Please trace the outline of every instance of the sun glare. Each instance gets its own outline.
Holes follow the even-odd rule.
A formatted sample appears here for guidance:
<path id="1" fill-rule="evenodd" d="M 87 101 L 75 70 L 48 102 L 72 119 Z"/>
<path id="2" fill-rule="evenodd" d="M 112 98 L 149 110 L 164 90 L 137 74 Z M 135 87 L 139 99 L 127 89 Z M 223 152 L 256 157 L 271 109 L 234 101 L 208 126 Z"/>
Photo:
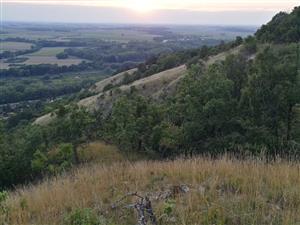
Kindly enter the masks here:
<path id="1" fill-rule="evenodd" d="M 146 13 L 152 10 L 154 10 L 155 7 L 152 1 L 150 0 L 133 0 L 129 2 L 128 8 L 129 8 L 140 13 Z"/>

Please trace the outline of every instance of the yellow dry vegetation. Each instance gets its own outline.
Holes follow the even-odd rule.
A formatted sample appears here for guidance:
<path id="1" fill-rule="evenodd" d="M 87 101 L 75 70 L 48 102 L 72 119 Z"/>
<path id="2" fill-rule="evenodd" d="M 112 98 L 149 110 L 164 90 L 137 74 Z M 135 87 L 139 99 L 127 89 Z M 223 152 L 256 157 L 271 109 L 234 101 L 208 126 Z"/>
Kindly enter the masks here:
<path id="1" fill-rule="evenodd" d="M 90 143 L 86 145 L 81 146 L 78 152 L 80 161 L 84 163 L 93 163 L 110 164 L 118 162 L 127 161 L 135 161 L 141 158 L 136 154 L 132 153 L 122 152 L 115 146 L 101 141 L 96 141 Z"/>
<path id="2" fill-rule="evenodd" d="M 109 165 L 97 164 L 86 166 L 76 170 L 69 174 L 46 180 L 40 184 L 21 188 L 9 194 L 9 198 L 5 204 L 8 210 L 7 224 L 61 224 L 67 214 L 76 209 L 90 208 L 97 215 L 105 218 L 111 222 L 107 224 L 136 224 L 136 215 L 132 209 L 126 209 L 122 208 L 112 209 L 111 205 L 127 193 L 136 192 L 143 196 L 147 194 L 152 196 L 152 205 L 160 224 L 193 225 L 210 225 L 214 224 L 223 225 L 227 224 L 238 225 L 294 225 L 300 223 L 300 166 L 296 163 L 277 160 L 276 162 L 268 163 L 262 160 L 252 159 L 241 161 L 224 157 L 219 159 L 202 158 L 186 159 L 179 159 L 172 161 L 141 161 L 133 163 L 124 161 Z M 154 197 L 177 185 L 186 185 L 189 189 L 187 193 L 175 195 L 173 199 L 160 199 Z M 97 151 L 97 144 L 90 145 L 91 152 Z M 126 204 L 132 203 L 133 199 L 128 198 Z"/>

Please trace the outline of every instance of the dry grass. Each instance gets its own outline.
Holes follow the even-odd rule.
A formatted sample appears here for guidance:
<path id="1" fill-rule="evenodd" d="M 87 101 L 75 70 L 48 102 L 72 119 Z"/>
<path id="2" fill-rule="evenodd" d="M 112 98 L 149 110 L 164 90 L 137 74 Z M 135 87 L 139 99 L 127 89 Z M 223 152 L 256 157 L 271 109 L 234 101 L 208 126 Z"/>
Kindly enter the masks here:
<path id="1" fill-rule="evenodd" d="M 48 64 L 56 64 L 59 66 L 67 66 L 76 65 L 80 64 L 83 60 L 78 58 L 58 59 L 57 60 L 56 56 L 28 56 L 28 60 L 27 60 L 22 64 L 31 65 Z"/>
<path id="2" fill-rule="evenodd" d="M 199 224 L 210 225 L 215 224 L 250 225 L 293 225 L 300 224 L 300 168 L 297 164 L 279 161 L 271 164 L 253 160 L 243 161 L 231 160 L 227 158 L 216 160 L 198 158 L 187 160 L 182 159 L 166 162 L 139 162 L 132 164 L 128 162 L 117 163 L 109 166 L 94 165 L 79 169 L 68 175 L 45 181 L 39 185 L 26 187 L 10 194 L 9 198 L 6 204 L 9 209 L 8 224 L 61 224 L 66 214 L 75 209 L 82 208 L 91 208 L 96 213 L 114 222 L 109 224 L 135 224 L 135 214 L 130 210 L 113 210 L 109 206 L 126 193 L 136 191 L 142 194 L 159 192 L 175 185 L 187 184 L 191 189 L 187 194 L 176 196 L 169 204 L 162 200 L 153 201 L 153 206 L 161 224 L 175 224 L 190 225 Z"/>
<path id="3" fill-rule="evenodd" d="M 113 146 L 114 145 L 109 145 L 99 141 L 100 142 L 93 142 L 89 144 L 86 146 L 81 147 L 78 152 L 79 154 L 80 161 L 87 163 L 91 162 L 98 163 L 104 163 L 108 164 L 110 163 L 123 161 L 125 160 L 120 151 L 118 151 L 117 147 Z"/>
<path id="4" fill-rule="evenodd" d="M 123 81 L 125 77 L 125 74 L 132 75 L 133 75 L 136 70 L 137 72 L 137 69 L 135 68 L 117 74 L 113 76 L 107 78 L 97 83 L 90 88 L 90 91 L 96 94 L 103 92 L 104 88 L 108 85 L 110 84 L 114 86 L 120 85 Z"/>
<path id="5" fill-rule="evenodd" d="M 80 161 L 84 163 L 95 163 L 108 165 L 111 164 L 118 162 L 131 161 L 131 162 L 143 159 L 145 159 L 145 156 L 142 156 L 136 153 L 130 153 L 120 151 L 116 146 L 102 142 L 103 141 L 95 141 L 81 147 L 78 152 Z"/>

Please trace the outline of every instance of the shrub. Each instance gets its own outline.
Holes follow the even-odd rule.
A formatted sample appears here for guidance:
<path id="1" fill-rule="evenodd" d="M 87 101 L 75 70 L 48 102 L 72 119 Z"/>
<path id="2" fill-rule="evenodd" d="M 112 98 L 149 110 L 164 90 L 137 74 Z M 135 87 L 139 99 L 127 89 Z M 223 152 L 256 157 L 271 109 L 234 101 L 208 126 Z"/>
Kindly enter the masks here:
<path id="1" fill-rule="evenodd" d="M 6 210 L 5 209 L 4 203 L 8 197 L 8 193 L 5 191 L 1 192 L 0 193 L 0 213 L 2 213 Z"/>
<path id="2" fill-rule="evenodd" d="M 74 162 L 74 156 L 73 145 L 71 144 L 61 144 L 55 149 L 45 154 L 39 150 L 35 152 L 33 160 L 31 162 L 31 166 L 33 170 L 37 173 L 41 173 L 56 174 L 60 173 L 72 167 L 72 166 Z"/>
<path id="3" fill-rule="evenodd" d="M 96 216 L 94 212 L 90 209 L 89 208 L 86 208 L 82 209 L 77 209 L 73 211 L 68 215 L 65 217 L 64 224 L 67 225 L 106 225 L 107 223 L 104 218 L 100 217 L 100 218 Z"/>

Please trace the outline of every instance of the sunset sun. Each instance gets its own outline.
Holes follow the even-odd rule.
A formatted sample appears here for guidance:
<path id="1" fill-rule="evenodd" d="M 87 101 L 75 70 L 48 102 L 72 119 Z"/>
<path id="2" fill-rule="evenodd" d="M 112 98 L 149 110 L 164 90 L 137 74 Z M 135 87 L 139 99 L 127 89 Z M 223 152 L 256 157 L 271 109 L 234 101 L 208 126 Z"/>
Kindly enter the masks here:
<path id="1" fill-rule="evenodd" d="M 154 9 L 155 9 L 155 5 L 154 5 L 153 1 L 149 0 L 133 0 L 129 2 L 128 8 L 129 8 L 140 13 L 146 13 Z"/>

